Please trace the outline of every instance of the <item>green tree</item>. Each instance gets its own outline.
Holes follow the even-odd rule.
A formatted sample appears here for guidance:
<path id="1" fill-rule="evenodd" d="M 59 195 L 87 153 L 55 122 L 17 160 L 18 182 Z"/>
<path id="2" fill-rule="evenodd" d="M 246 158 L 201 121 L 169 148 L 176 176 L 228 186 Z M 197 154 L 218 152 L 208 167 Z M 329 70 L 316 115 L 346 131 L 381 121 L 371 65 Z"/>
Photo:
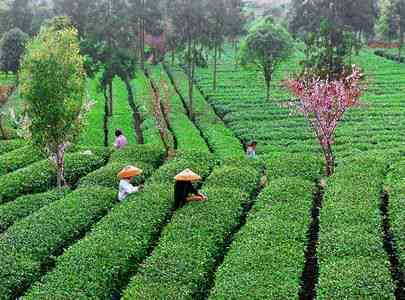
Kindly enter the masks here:
<path id="1" fill-rule="evenodd" d="M 380 0 L 380 16 L 377 23 L 377 31 L 380 36 L 390 42 L 398 37 L 397 23 L 398 19 L 396 13 L 395 4 L 393 0 Z"/>
<path id="2" fill-rule="evenodd" d="M 27 104 L 27 114 L 31 121 L 30 130 L 34 144 L 49 155 L 57 170 L 57 182 L 59 188 L 65 184 L 64 175 L 64 162 L 65 150 L 69 143 L 74 142 L 80 132 L 82 119 L 82 114 L 86 91 L 86 83 L 83 65 L 83 58 L 80 54 L 77 31 L 72 28 L 58 30 L 52 26 L 46 26 L 41 29 L 40 33 L 28 46 L 23 60 L 21 74 L 21 93 Z"/>
<path id="3" fill-rule="evenodd" d="M 29 36 L 17 28 L 14 28 L 4 34 L 2 39 L 0 41 L 0 70 L 7 72 L 11 72 L 16 75 L 18 83 L 18 71 L 20 67 L 20 60 L 24 52 L 26 44 L 28 40 Z"/>
<path id="4" fill-rule="evenodd" d="M 242 65 L 246 66 L 250 64 L 254 64 L 262 70 L 266 86 L 266 99 L 270 101 L 270 85 L 274 72 L 278 65 L 288 57 L 292 51 L 293 45 L 292 39 L 286 30 L 282 27 L 273 23 L 270 19 L 265 19 L 254 26 L 250 29 L 248 35 L 242 43 L 241 50 L 241 61 Z"/>

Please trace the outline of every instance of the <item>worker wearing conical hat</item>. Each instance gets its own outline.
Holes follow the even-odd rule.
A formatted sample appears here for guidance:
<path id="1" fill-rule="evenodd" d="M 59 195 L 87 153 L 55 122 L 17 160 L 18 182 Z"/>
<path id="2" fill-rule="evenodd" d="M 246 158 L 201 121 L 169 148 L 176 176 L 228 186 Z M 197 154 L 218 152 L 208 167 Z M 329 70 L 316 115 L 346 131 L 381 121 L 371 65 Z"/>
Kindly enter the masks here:
<path id="1" fill-rule="evenodd" d="M 189 169 L 187 169 L 175 176 L 176 183 L 175 188 L 175 209 L 181 208 L 183 206 L 188 202 L 199 201 L 203 201 L 207 200 L 207 197 L 197 190 L 192 184 L 201 180 L 200 176 Z"/>
<path id="2" fill-rule="evenodd" d="M 129 195 L 138 192 L 142 189 L 142 186 L 138 186 L 136 187 L 131 184 L 132 179 L 137 176 L 141 176 L 142 170 L 136 167 L 132 166 L 127 166 L 118 173 L 118 178 L 120 179 L 119 188 L 119 193 L 118 198 L 121 202 L 125 200 L 128 196 Z"/>

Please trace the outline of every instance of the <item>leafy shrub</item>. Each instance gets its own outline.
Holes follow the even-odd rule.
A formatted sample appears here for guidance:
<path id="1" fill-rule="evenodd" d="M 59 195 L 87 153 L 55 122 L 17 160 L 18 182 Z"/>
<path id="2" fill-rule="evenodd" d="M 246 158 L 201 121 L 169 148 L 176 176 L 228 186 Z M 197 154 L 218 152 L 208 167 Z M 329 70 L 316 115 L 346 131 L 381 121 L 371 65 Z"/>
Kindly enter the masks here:
<path id="1" fill-rule="evenodd" d="M 259 173 L 255 169 L 247 167 L 243 168 L 225 166 L 225 167 L 215 169 L 207 180 L 206 185 L 212 187 L 224 187 L 238 189 L 246 193 L 250 194 L 257 187 L 256 185 L 259 180 Z"/>
<path id="2" fill-rule="evenodd" d="M 277 153 L 264 157 L 265 162 L 266 160 L 267 174 L 270 180 L 271 180 L 283 177 L 295 177 L 293 176 L 301 177 L 313 181 L 319 179 L 323 171 L 324 166 L 321 158 L 315 155 L 298 153 L 296 154 L 291 153 L 285 154 L 277 154 Z"/>
<path id="3" fill-rule="evenodd" d="M 0 176 L 1 176 L 19 169 L 27 166 L 33 163 L 45 158 L 43 154 L 32 146 L 27 146 L 20 148 L 7 153 L 0 156 Z"/>
<path id="4" fill-rule="evenodd" d="M 5 232 L 0 238 L 0 250 L 2 254 L 0 262 L 0 299 L 7 299 L 14 298 L 32 283 L 40 278 L 43 265 L 49 261 L 52 256 L 68 246 L 109 210 L 113 205 L 116 199 L 116 191 L 110 189 L 95 187 L 95 188 L 78 190 L 68 195 L 62 200 L 54 202 L 28 217 L 16 223 Z"/>
<path id="5" fill-rule="evenodd" d="M 135 163 L 139 162 L 143 162 L 158 167 L 162 162 L 165 154 L 163 148 L 157 146 L 151 145 L 137 145 L 133 146 L 128 146 L 122 150 L 116 151 L 113 153 L 109 161 L 113 163 L 118 163 L 122 162 L 131 164 L 131 162 Z"/>
<path id="6" fill-rule="evenodd" d="M 43 192 L 48 190 L 55 186 L 56 182 L 56 171 L 52 163 L 47 160 L 43 160 L 24 168 L 0 177 L 0 203 L 11 201 L 18 197 L 26 194 Z M 105 164 L 105 159 L 98 156 L 78 153 L 67 154 L 65 158 L 65 177 L 68 182 L 73 185 L 78 181 L 78 179 L 99 168 Z"/>
<path id="7" fill-rule="evenodd" d="M 91 299 L 108 299 L 118 287 L 122 286 L 129 276 L 145 258 L 148 254 L 148 250 L 158 234 L 166 219 L 171 213 L 174 203 L 173 192 L 174 182 L 173 178 L 177 173 L 168 173 L 168 169 L 173 170 L 181 169 L 175 165 L 185 166 L 188 158 L 196 167 L 195 171 L 201 174 L 209 174 L 211 155 L 192 155 L 192 153 L 184 153 L 156 171 L 155 178 L 166 179 L 160 182 L 148 181 L 143 192 L 131 195 L 121 205 L 114 207 L 112 211 L 95 226 L 90 234 L 66 251 L 66 253 L 57 260 L 55 269 L 44 277 L 41 283 L 36 284 L 27 294 L 26 299 L 72 298 Z"/>
<path id="8" fill-rule="evenodd" d="M 304 268 L 305 260 L 305 248 L 307 241 L 307 232 L 312 219 L 310 212 L 313 198 L 314 184 L 298 177 L 290 178 L 285 177 L 271 181 L 259 196 L 249 216 L 245 225 L 237 235 L 216 275 L 214 288 L 209 299 L 296 299 L 299 291 L 301 273 Z"/>
<path id="9" fill-rule="evenodd" d="M 26 144 L 26 142 L 22 140 L 16 139 L 14 140 L 1 140 L 0 143 L 0 155 L 10 152 L 17 149 L 25 146 Z"/>
<path id="10" fill-rule="evenodd" d="M 0 232 L 4 231 L 13 224 L 17 221 L 23 218 L 28 216 L 33 213 L 45 206 L 60 199 L 67 194 L 69 190 L 60 191 L 57 190 L 44 193 L 23 196 L 18 198 L 14 201 L 4 204 L 0 206 Z"/>

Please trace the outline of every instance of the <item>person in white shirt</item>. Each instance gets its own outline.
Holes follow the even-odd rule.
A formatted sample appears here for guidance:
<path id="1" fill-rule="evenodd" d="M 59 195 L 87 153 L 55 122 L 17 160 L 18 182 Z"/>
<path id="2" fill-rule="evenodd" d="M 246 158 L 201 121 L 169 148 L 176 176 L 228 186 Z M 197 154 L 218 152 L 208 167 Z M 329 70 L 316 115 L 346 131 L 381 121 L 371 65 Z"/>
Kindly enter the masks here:
<path id="1" fill-rule="evenodd" d="M 143 171 L 133 166 L 127 166 L 129 167 L 125 167 L 118 175 L 119 180 L 120 178 L 119 187 L 118 199 L 121 203 L 123 201 L 131 194 L 139 192 L 143 187 L 142 185 L 136 187 L 131 184 L 132 179 L 137 176 L 139 176 L 142 172 Z"/>

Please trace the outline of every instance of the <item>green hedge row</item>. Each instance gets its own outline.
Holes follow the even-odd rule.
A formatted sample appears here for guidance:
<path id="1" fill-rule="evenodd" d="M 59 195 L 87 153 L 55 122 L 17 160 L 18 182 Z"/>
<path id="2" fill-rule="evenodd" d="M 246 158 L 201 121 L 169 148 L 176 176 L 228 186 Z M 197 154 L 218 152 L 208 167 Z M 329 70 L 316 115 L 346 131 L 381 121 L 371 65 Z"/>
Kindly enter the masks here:
<path id="1" fill-rule="evenodd" d="M 405 274 L 405 230 L 404 232 L 405 224 L 405 208 L 404 204 L 405 198 L 405 160 L 397 163 L 392 166 L 385 183 L 387 191 L 389 195 L 389 205 L 388 209 L 390 221 L 391 229 L 393 236 L 397 253 L 399 260 L 399 267 L 403 274 Z"/>
<path id="2" fill-rule="evenodd" d="M 18 198 L 14 201 L 4 204 L 0 206 L 0 233 L 3 232 L 17 221 L 28 216 L 33 213 L 45 206 L 62 198 L 67 194 L 68 190 L 60 191 L 57 190 L 44 193 L 23 196 Z"/>
<path id="3" fill-rule="evenodd" d="M 0 176 L 4 175 L 25 167 L 29 165 L 45 158 L 44 154 L 40 151 L 36 149 L 32 146 L 26 146 L 21 148 L 20 148 L 7 153 L 0 156 Z"/>
<path id="4" fill-rule="evenodd" d="M 316 155 L 299 153 L 281 153 L 279 152 L 264 156 L 263 159 L 265 162 L 267 172 L 267 176 L 271 179 L 275 179 L 285 177 L 299 177 L 304 178 L 311 181 L 315 181 L 319 179 L 324 173 L 324 163 L 321 157 Z"/>
<path id="5" fill-rule="evenodd" d="M 21 295 L 28 286 L 40 278 L 43 268 L 52 261 L 52 256 L 56 255 L 73 242 L 85 232 L 114 205 L 116 198 L 116 190 L 96 187 L 92 189 L 80 189 L 68 195 L 64 199 L 54 202 L 10 227 L 0 238 L 0 299 L 13 299 Z"/>
<path id="6" fill-rule="evenodd" d="M 232 131 L 226 127 L 221 119 L 216 114 L 212 107 L 208 104 L 203 96 L 196 86 L 193 93 L 193 109 L 195 113 L 195 120 L 212 149 L 217 156 L 222 159 L 234 156 L 240 157 L 244 156 L 244 151 L 238 138 L 236 138 Z M 184 99 L 187 99 L 188 91 L 188 81 L 185 73 L 181 70 L 176 70 L 172 71 L 167 65 L 166 68 L 167 72 L 174 80 L 177 89 Z"/>
<path id="7" fill-rule="evenodd" d="M 237 235 L 223 263 L 216 274 L 215 285 L 208 299 L 297 299 L 300 286 L 300 279 L 305 262 L 305 250 L 307 242 L 307 232 L 312 219 L 310 213 L 313 198 L 314 184 L 298 177 L 292 178 L 285 177 L 271 181 L 259 196 L 249 216 L 245 225 Z"/>
<path id="8" fill-rule="evenodd" d="M 204 177 L 209 174 L 212 161 L 210 156 L 205 153 L 199 154 L 195 153 L 182 153 L 157 171 L 151 180 L 146 184 L 145 189 L 142 193 L 130 196 L 127 201 L 118 206 L 114 207 L 110 214 L 101 220 L 85 238 L 70 248 L 57 260 L 55 269 L 47 275 L 29 291 L 25 299 L 110 299 L 112 294 L 124 284 L 130 274 L 136 271 L 139 263 L 143 261 L 148 254 L 148 249 L 157 236 L 166 219 L 170 214 L 174 204 L 173 193 L 174 182 L 173 177 L 187 165 L 192 165 L 193 169 Z"/>
<path id="9" fill-rule="evenodd" d="M 371 156 L 363 156 L 359 158 L 351 158 L 337 168 L 335 175 L 328 181 L 320 217 L 320 235 L 318 252 L 320 271 L 317 289 L 317 299 L 394 299 L 394 290 L 388 258 L 383 246 L 382 233 L 382 218 L 380 210 L 382 185 L 385 171 L 387 164 L 382 161 Z"/>
<path id="10" fill-rule="evenodd" d="M 11 201 L 20 196 L 28 194 L 44 192 L 50 189 L 56 185 L 56 171 L 52 163 L 48 160 L 42 160 L 27 167 L 0 177 L 0 203 Z M 69 184 L 73 185 L 82 177 L 106 164 L 106 156 L 100 156 L 93 154 L 74 153 L 65 155 L 65 178 Z"/>
<path id="11" fill-rule="evenodd" d="M 19 148 L 24 147 L 27 143 L 23 140 L 17 139 L 13 139 L 15 140 L 1 140 L 0 143 L 0 155 L 10 152 Z"/>
<path id="12" fill-rule="evenodd" d="M 130 284 L 124 293 L 124 299 L 197 299 L 203 294 L 207 287 L 207 279 L 213 271 L 217 257 L 223 253 L 226 241 L 231 237 L 233 231 L 239 223 L 243 210 L 243 204 L 247 202 L 250 195 L 257 187 L 259 179 L 259 173 L 255 170 L 247 167 L 243 170 L 236 168 L 225 166 L 213 171 L 203 188 L 209 199 L 207 202 L 192 203 L 177 211 L 169 224 L 165 228 L 157 246 L 150 257 L 145 262 L 137 275 L 132 279 Z"/>

